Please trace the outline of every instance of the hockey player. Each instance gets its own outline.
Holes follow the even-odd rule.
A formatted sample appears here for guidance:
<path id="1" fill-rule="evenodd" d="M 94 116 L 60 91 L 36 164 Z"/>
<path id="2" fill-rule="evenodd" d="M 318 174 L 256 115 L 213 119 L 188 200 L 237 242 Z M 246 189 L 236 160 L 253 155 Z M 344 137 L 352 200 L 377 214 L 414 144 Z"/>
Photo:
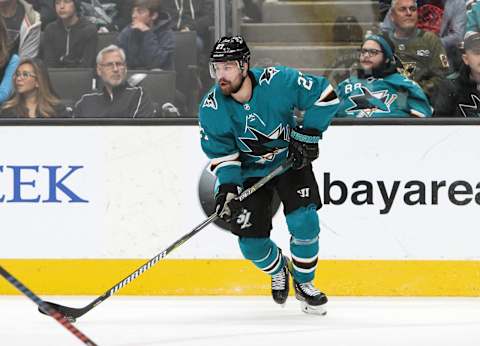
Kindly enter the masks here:
<path id="1" fill-rule="evenodd" d="M 357 75 L 353 75 L 339 84 L 336 90 L 340 100 L 340 107 L 336 117 L 407 117 L 411 116 L 418 117 L 429 117 L 433 113 L 427 97 L 418 84 L 397 72 L 397 64 L 392 43 L 387 38 L 377 35 L 369 35 L 361 45 Z"/>
<path id="2" fill-rule="evenodd" d="M 278 246 L 269 238 L 272 225 L 272 197 L 275 189 L 283 203 L 288 229 L 291 235 L 290 246 L 292 261 L 291 269 L 296 298 L 301 301 L 304 313 L 325 314 L 323 306 L 327 301 L 327 297 L 313 285 L 319 245 L 319 222 L 317 211 L 321 204 L 317 185 L 313 172 L 311 162 L 318 157 L 318 143 L 336 111 L 339 102 L 333 88 L 325 78 L 306 75 L 291 68 L 280 66 L 250 69 L 250 52 L 242 36 L 222 37 L 216 42 L 210 56 L 210 72 L 217 82 L 200 103 L 199 110 L 202 149 L 211 160 L 210 170 L 217 175 L 216 208 L 217 214 L 231 225 L 231 232 L 238 236 L 239 245 L 243 256 L 265 273 L 271 275 L 271 288 L 274 301 L 282 305 L 286 302 L 289 291 L 289 261 Z M 287 158 L 288 154 L 294 161 L 292 168 L 276 178 L 240 203 L 235 198 L 241 190 L 251 186 Z M 297 124 L 294 115 L 294 108 L 304 112 L 303 126 Z"/>

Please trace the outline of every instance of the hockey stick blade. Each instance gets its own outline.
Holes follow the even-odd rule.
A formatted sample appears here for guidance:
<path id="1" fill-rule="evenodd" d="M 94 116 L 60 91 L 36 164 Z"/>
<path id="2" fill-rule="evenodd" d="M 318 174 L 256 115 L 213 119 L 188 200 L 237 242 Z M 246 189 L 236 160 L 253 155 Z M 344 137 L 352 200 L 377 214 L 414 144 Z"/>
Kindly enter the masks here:
<path id="1" fill-rule="evenodd" d="M 76 322 L 76 319 L 84 314 L 85 313 L 81 310 L 83 309 L 72 308 L 54 303 L 53 302 L 45 301 L 45 304 L 64 315 L 64 316 L 68 321 L 72 323 Z M 42 314 L 49 315 L 49 314 L 40 307 L 38 309 Z"/>
<path id="2" fill-rule="evenodd" d="M 73 308 L 50 302 L 45 302 L 50 306 L 61 313 L 70 321 L 74 321 L 85 314 L 96 306 L 121 289 L 130 283 L 157 263 L 168 255 L 172 251 L 180 246 L 196 234 L 218 218 L 218 214 L 214 213 L 188 233 L 183 236 L 172 244 L 167 248 L 145 263 L 102 295 L 97 298 L 92 302 L 82 308 Z M 261 179 L 252 186 L 241 193 L 237 198 L 242 201 L 259 189 L 276 176 L 289 169 L 292 165 L 293 159 L 289 158 L 267 175 Z M 39 311 L 44 314 L 46 313 L 39 308 Z"/>
<path id="3" fill-rule="evenodd" d="M 34 302 L 38 306 L 39 310 L 55 319 L 59 323 L 70 332 L 79 339 L 87 346 L 96 346 L 98 345 L 94 342 L 73 325 L 69 319 L 68 319 L 51 305 L 49 305 L 40 298 L 32 291 L 17 279 L 4 268 L 0 264 L 0 275 L 2 276 L 17 289 L 28 298 Z"/>

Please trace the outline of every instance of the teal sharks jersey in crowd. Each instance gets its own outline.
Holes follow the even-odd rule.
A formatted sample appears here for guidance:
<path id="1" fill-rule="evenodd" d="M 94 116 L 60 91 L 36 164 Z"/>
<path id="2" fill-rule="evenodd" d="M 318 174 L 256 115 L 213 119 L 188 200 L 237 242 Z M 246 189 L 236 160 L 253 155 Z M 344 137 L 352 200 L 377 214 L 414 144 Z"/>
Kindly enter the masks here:
<path id="1" fill-rule="evenodd" d="M 340 100 L 340 106 L 336 117 L 373 117 L 377 118 L 384 117 L 407 117 L 411 116 L 420 117 L 431 117 L 433 110 L 426 95 L 418 84 L 398 73 L 394 73 L 382 78 L 376 78 L 372 77 L 365 79 L 360 79 L 354 75 L 338 84 L 337 93 Z"/>
<path id="2" fill-rule="evenodd" d="M 294 112 L 296 108 L 304 114 L 303 127 L 317 129 L 323 133 L 327 128 L 338 107 L 339 102 L 334 90 L 326 78 L 304 74 L 292 68 L 280 66 L 263 68 L 253 68 L 248 72 L 253 84 L 252 98 L 243 105 L 229 96 L 224 96 L 217 83 L 202 100 L 199 107 L 199 115 L 202 149 L 211 160 L 210 170 L 216 174 L 219 184 L 231 183 L 241 186 L 247 177 L 263 177 L 287 157 L 290 130 L 296 126 Z"/>

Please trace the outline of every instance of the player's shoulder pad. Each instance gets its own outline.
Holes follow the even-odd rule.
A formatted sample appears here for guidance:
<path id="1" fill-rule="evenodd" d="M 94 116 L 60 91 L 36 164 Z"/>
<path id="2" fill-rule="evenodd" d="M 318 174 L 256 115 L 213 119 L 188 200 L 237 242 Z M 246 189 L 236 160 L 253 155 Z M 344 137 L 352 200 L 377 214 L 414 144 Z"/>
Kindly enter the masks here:
<path id="1" fill-rule="evenodd" d="M 224 102 L 226 100 L 217 84 L 208 91 L 202 99 L 199 105 L 199 110 L 198 114 L 199 120 L 201 126 L 209 131 L 218 132 L 223 132 L 229 127 L 228 118 L 229 118 L 224 111 L 225 109 Z"/>

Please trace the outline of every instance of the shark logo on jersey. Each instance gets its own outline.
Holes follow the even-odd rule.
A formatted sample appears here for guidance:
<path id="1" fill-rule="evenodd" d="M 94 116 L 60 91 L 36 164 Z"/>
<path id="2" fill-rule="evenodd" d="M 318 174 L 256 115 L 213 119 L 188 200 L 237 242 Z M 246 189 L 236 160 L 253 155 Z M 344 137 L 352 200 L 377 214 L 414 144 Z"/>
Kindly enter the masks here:
<path id="1" fill-rule="evenodd" d="M 266 68 L 265 68 L 259 80 L 259 85 L 262 85 L 263 82 L 265 82 L 269 85 L 271 81 L 275 75 L 279 72 L 280 72 L 277 68 L 273 67 L 268 67 Z"/>
<path id="2" fill-rule="evenodd" d="M 202 106 L 204 108 L 211 108 L 215 110 L 219 109 L 218 108 L 218 106 L 215 95 L 215 90 L 213 90 L 207 97 L 204 102 Z"/>
<path id="3" fill-rule="evenodd" d="M 359 90 L 363 93 L 347 97 L 355 105 L 345 110 L 348 112 L 357 112 L 356 117 L 371 117 L 375 112 L 380 113 L 390 113 L 390 107 L 392 103 L 396 100 L 397 96 L 396 94 L 389 94 L 387 90 L 375 91 L 371 91 L 366 87 L 362 85 Z"/>
<path id="4" fill-rule="evenodd" d="M 247 126 L 246 133 L 250 133 L 254 138 L 243 137 L 239 137 L 239 139 L 247 148 L 247 154 L 258 158 L 257 163 L 265 163 L 268 161 L 272 161 L 275 159 L 276 155 L 288 149 L 288 131 L 281 123 L 276 129 L 269 134 L 266 134 L 252 127 Z"/>
<path id="5" fill-rule="evenodd" d="M 472 100 L 473 105 L 463 104 L 459 104 L 459 107 L 464 117 L 479 117 L 480 115 L 479 113 L 480 99 L 477 95 L 471 93 L 470 97 Z"/>

